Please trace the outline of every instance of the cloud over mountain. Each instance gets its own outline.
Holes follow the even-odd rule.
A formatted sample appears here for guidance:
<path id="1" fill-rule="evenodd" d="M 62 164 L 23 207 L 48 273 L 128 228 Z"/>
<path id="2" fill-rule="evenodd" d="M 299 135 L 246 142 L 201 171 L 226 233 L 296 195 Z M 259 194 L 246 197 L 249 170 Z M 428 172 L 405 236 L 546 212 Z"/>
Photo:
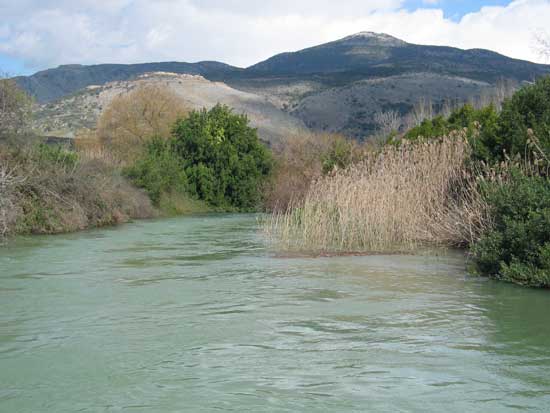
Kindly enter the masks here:
<path id="1" fill-rule="evenodd" d="M 338 2 L 326 0 L 267 0 L 260 2 L 249 0 L 115 0 L 103 1 L 81 0 L 24 0 L 20 1 L 0 0 L 0 53 L 23 61 L 30 67 L 38 69 L 66 63 L 131 62 L 177 60 L 184 61 L 219 60 L 239 66 L 247 66 L 282 51 L 300 49 L 364 30 L 388 33 L 413 43 L 447 45 L 468 48 L 480 47 L 494 50 L 513 57 L 537 61 L 542 61 L 532 46 L 534 31 L 545 26 L 550 19 L 550 0 L 516 0 L 505 6 L 485 7 L 456 21 L 446 17 L 441 8 L 421 8 L 411 11 L 404 7 L 408 4 L 401 0 L 342 0 Z"/>

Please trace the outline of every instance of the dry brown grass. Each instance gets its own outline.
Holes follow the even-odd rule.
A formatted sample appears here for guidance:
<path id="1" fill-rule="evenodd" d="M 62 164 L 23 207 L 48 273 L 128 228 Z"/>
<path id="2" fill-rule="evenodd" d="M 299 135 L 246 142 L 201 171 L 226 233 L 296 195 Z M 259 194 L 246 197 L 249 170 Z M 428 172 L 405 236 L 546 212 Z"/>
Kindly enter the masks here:
<path id="1" fill-rule="evenodd" d="M 103 144 L 96 135 L 95 131 L 87 130 L 82 130 L 77 133 L 74 140 L 74 148 L 81 158 L 85 160 L 97 160 L 102 162 L 107 165 L 119 167 L 123 166 L 123 161 L 108 149 Z"/>
<path id="2" fill-rule="evenodd" d="M 462 133 L 457 134 L 435 141 L 397 146 L 387 146 L 379 152 L 370 152 L 361 163 L 318 179 L 311 184 L 304 199 L 296 201 L 284 212 L 275 212 L 265 224 L 266 231 L 280 249 L 289 251 L 322 252 L 398 252 L 413 251 L 426 244 L 451 245 L 456 246 L 466 244 L 477 238 L 486 225 L 487 208 L 477 188 L 475 179 L 464 165 L 470 154 L 470 147 Z"/>

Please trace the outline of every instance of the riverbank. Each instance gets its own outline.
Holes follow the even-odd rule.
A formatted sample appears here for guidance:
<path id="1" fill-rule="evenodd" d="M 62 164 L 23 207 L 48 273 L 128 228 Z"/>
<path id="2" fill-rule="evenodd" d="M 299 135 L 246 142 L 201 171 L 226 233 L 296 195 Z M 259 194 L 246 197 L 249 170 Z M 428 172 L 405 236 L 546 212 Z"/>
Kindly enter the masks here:
<path id="1" fill-rule="evenodd" d="M 101 157 L 92 157 L 57 146 L 29 144 L 30 145 L 10 146 L 5 145 L 0 147 L 0 237 L 27 234 L 56 234 L 74 232 L 87 229 L 121 224 L 136 219 L 144 219 L 165 216 L 181 215 L 211 211 L 206 204 L 179 193 L 161 193 L 157 206 L 153 204 L 146 192 L 134 186 L 121 172 L 121 168 Z"/>

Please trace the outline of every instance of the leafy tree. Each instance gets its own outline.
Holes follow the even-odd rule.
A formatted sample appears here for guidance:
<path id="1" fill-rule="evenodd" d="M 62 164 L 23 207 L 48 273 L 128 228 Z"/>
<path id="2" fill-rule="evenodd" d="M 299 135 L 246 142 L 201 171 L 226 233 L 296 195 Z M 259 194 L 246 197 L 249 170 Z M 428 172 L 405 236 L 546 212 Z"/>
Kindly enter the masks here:
<path id="1" fill-rule="evenodd" d="M 235 208 L 241 210 L 250 210 L 257 206 L 261 197 L 261 185 L 272 169 L 272 160 L 269 150 L 260 142 L 256 130 L 250 127 L 246 116 L 234 114 L 227 106 L 218 105 L 211 109 L 191 112 L 188 118 L 177 121 L 173 131 L 174 138 L 173 147 L 182 159 L 188 180 L 190 193 L 214 206 Z"/>

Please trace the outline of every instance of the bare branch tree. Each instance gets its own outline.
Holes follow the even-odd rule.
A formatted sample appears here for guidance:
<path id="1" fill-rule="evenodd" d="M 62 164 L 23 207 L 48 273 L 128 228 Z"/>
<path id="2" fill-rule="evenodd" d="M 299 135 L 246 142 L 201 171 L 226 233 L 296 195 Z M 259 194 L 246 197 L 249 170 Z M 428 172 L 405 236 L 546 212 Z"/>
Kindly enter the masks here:
<path id="1" fill-rule="evenodd" d="M 25 178 L 20 176 L 18 176 L 16 168 L 11 168 L 6 165 L 0 165 L 0 241 L 6 236 L 17 217 L 17 212 L 14 203 L 14 192 L 16 186 L 24 182 Z"/>
<path id="2" fill-rule="evenodd" d="M 452 100 L 448 98 L 446 98 L 443 102 L 441 106 L 441 108 L 438 114 L 446 118 L 448 118 L 451 114 L 454 109 L 454 105 Z"/>
<path id="3" fill-rule="evenodd" d="M 168 138 L 171 134 L 171 128 L 178 118 L 185 116 L 190 111 L 183 99 L 167 87 L 163 85 L 153 84 L 143 84 L 127 93 L 121 94 L 113 99 L 101 115 L 97 123 L 97 137 L 99 142 L 118 158 L 122 161 L 129 161 L 136 158 L 142 152 L 144 144 L 156 137 Z"/>
<path id="4" fill-rule="evenodd" d="M 413 122 L 414 122 L 415 126 L 419 125 L 425 120 L 431 120 L 434 116 L 434 109 L 433 104 L 431 100 L 424 97 L 421 97 L 415 105 L 411 113 Z"/>
<path id="5" fill-rule="evenodd" d="M 385 138 L 393 133 L 398 131 L 402 124 L 401 118 L 398 112 L 394 110 L 391 110 L 386 112 L 379 112 L 375 113 L 374 118 L 374 122 L 376 123 L 377 127 L 378 134 Z"/>
<path id="6" fill-rule="evenodd" d="M 545 31 L 541 29 L 535 32 L 534 37 L 535 41 L 535 45 L 534 47 L 536 51 L 541 57 L 547 61 L 550 61 L 550 35 Z"/>

